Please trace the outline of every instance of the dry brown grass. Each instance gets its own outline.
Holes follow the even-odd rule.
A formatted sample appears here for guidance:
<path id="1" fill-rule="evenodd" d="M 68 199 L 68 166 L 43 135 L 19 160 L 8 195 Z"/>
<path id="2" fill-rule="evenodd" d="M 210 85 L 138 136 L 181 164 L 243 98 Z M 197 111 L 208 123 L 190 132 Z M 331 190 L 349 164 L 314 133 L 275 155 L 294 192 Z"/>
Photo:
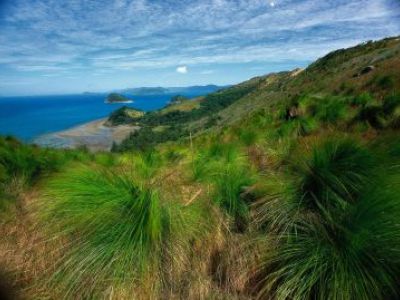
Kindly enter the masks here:
<path id="1" fill-rule="evenodd" d="M 22 194 L 17 200 L 17 204 L 13 212 L 13 217 L 6 222 L 1 224 L 0 231 L 0 264 L 8 275 L 12 286 L 17 290 L 17 295 L 24 299 L 29 299 L 41 297 L 45 298 L 54 299 L 55 295 L 52 291 L 47 290 L 41 285 L 41 281 L 51 269 L 59 254 L 54 251 L 54 247 L 47 243 L 45 238 L 40 229 L 32 211 L 32 205 L 37 196 L 37 191 L 29 191 Z"/>

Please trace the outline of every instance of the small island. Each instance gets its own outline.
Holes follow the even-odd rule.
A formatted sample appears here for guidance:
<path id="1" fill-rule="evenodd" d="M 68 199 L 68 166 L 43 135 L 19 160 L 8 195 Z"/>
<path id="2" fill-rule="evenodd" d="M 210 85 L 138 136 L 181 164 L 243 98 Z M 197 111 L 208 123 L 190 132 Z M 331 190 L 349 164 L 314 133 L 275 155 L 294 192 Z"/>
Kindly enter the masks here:
<path id="1" fill-rule="evenodd" d="M 109 104 L 120 103 L 133 103 L 133 100 L 128 98 L 123 95 L 116 93 L 110 93 L 107 97 L 105 101 L 105 103 Z"/>

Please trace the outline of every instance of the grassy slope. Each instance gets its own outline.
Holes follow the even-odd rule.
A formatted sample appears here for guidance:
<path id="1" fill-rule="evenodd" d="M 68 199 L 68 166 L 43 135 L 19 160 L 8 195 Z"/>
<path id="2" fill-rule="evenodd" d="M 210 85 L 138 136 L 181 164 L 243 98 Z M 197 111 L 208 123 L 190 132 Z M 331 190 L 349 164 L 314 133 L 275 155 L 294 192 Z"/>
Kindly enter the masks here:
<path id="1" fill-rule="evenodd" d="M 200 106 L 201 101 L 205 98 L 201 97 L 196 97 L 198 98 L 184 100 L 180 103 L 173 104 L 166 107 L 160 110 L 161 115 L 162 114 L 165 114 L 174 111 L 191 111 L 191 110 L 199 108 Z"/>
<path id="2" fill-rule="evenodd" d="M 10 217 L 1 226 L 0 252 L 4 265 L 29 298 L 117 298 L 158 299 L 164 297 L 175 299 L 346 299 L 395 299 L 400 293 L 396 283 L 400 273 L 399 237 L 398 222 L 400 218 L 399 181 L 400 144 L 396 120 L 399 116 L 400 75 L 397 71 L 400 61 L 399 49 L 400 41 L 388 40 L 330 54 L 296 75 L 289 71 L 256 78 L 206 97 L 181 125 L 198 131 L 194 138 L 162 143 L 150 151 L 129 151 L 120 154 L 108 153 L 90 154 L 79 151 L 54 152 L 49 162 L 59 167 L 47 170 L 40 161 L 27 166 L 23 163 L 44 155 L 43 150 L 15 145 L 16 152 L 2 145 L 9 160 L 0 162 L 2 192 L 7 195 L 14 181 L 37 169 L 45 171 L 33 185 L 35 195 L 26 200 L 33 188 L 27 186 L 16 196 L 15 215 L 8 209 L 4 213 Z M 152 129 L 165 135 L 175 118 L 165 118 L 165 123 L 158 123 L 157 118 L 168 113 L 155 113 L 146 121 Z M 352 76 L 370 64 L 376 66 L 374 71 L 359 77 Z M 295 105 L 298 116 L 288 119 L 286 112 Z M 220 116 L 205 129 L 211 113 Z M 365 92 L 369 93 L 362 102 L 358 96 Z M 48 259 L 43 261 L 44 250 Z"/>
<path id="3" fill-rule="evenodd" d="M 171 117 L 167 120 L 161 122 L 166 123 L 157 125 L 174 125 L 172 131 L 176 131 L 176 125 L 181 128 L 177 134 L 172 134 L 171 137 L 188 137 L 190 131 L 196 133 L 205 130 L 209 131 L 213 127 L 217 128 L 240 121 L 244 117 L 260 109 L 272 108 L 280 105 L 284 105 L 300 95 L 308 94 L 320 96 L 328 95 L 356 96 L 366 91 L 379 100 L 382 100 L 389 90 L 398 90 L 400 73 L 395 71 L 400 67 L 400 40 L 393 38 L 376 42 L 372 42 L 344 50 L 337 50 L 318 60 L 303 71 L 299 70 L 276 73 L 254 78 L 235 86 L 209 95 L 202 99 L 197 100 L 193 106 L 185 105 L 167 107 L 149 115 L 148 119 L 137 118 L 127 121 L 146 127 L 154 125 L 148 120 L 160 120 L 160 115 Z M 228 105 L 222 107 L 218 105 L 214 106 L 208 104 L 217 103 L 219 98 L 230 97 L 233 99 Z M 357 76 L 364 68 L 373 64 L 375 69 L 370 73 Z M 244 96 L 237 98 L 231 97 L 230 93 L 243 91 Z M 167 114 L 173 111 L 179 111 L 183 113 L 178 115 Z"/>
<path id="4" fill-rule="evenodd" d="M 400 73 L 396 71 L 400 68 L 400 39 L 394 38 L 359 46 L 344 50 L 337 50 L 318 60 L 302 72 L 296 75 L 297 71 L 277 74 L 270 76 L 263 77 L 259 88 L 255 91 L 232 105 L 220 113 L 223 120 L 221 123 L 230 123 L 240 119 L 242 116 L 258 109 L 273 105 L 277 102 L 283 102 L 288 101 L 296 95 L 312 93 L 317 94 L 343 94 L 356 95 L 360 94 L 364 91 L 368 91 L 380 99 L 392 90 L 400 90 Z M 379 86 L 378 81 L 386 76 L 392 78 L 393 86 L 389 89 Z M 372 65 L 377 68 L 368 74 L 357 77 L 352 77 L 368 65 Z"/>

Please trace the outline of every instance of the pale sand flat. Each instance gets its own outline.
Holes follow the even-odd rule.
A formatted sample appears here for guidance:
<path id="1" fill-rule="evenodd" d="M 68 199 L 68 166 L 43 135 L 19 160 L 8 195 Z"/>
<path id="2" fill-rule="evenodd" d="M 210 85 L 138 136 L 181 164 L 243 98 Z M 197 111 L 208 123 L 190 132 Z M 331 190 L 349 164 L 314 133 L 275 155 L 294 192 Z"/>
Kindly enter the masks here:
<path id="1" fill-rule="evenodd" d="M 104 125 L 107 119 L 108 118 L 104 118 L 93 121 L 62 131 L 44 135 L 35 139 L 34 142 L 40 145 L 45 146 L 59 148 L 77 148 L 85 145 L 90 151 L 110 151 L 113 142 L 119 143 L 131 133 L 138 129 L 138 126 L 132 126 L 124 125 L 108 127 Z"/>

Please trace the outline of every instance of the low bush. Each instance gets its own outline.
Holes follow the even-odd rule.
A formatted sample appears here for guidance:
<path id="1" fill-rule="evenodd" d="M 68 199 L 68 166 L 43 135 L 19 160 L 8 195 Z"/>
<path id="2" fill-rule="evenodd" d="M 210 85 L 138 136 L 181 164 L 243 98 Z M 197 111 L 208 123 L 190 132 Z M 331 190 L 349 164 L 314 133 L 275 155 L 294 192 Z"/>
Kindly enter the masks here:
<path id="1" fill-rule="evenodd" d="M 397 277 L 400 265 L 400 254 L 397 250 L 400 245 L 400 234 L 396 220 L 400 217 L 399 192 L 399 176 L 395 171 L 389 172 L 378 164 L 379 158 L 364 146 L 351 139 L 341 138 L 332 138 L 315 145 L 309 154 L 302 155 L 296 154 L 290 172 L 281 188 L 265 196 L 258 208 L 264 224 L 270 234 L 276 237 L 276 248 L 272 248 L 264 257 L 264 262 L 260 268 L 258 291 L 260 296 L 272 296 L 277 299 L 383 299 L 398 296 Z"/>
<path id="2" fill-rule="evenodd" d="M 0 137 L 0 195 L 2 195 L 1 202 L 14 199 L 28 187 L 38 181 L 40 178 L 58 170 L 70 159 L 67 152 L 50 149 L 45 149 L 30 145 L 24 144 L 12 137 Z M 7 206 L 0 203 L 0 206 Z"/>
<path id="3" fill-rule="evenodd" d="M 136 282 L 142 282 L 149 273 L 162 279 L 163 273 L 163 261 L 167 256 L 171 259 L 183 259 L 185 245 L 201 231 L 196 214 L 191 214 L 191 208 L 166 201 L 161 201 L 159 192 L 150 186 L 139 182 L 135 176 L 119 171 L 117 173 L 103 169 L 88 169 L 84 167 L 78 167 L 55 178 L 48 183 L 45 194 L 45 199 L 40 208 L 41 219 L 46 225 L 52 240 L 61 239 L 66 246 L 63 250 L 64 255 L 55 267 L 52 282 L 63 288 L 63 296 L 68 297 L 97 297 L 109 287 L 127 286 L 134 288 Z"/>
<path id="4" fill-rule="evenodd" d="M 250 186 L 253 182 L 248 170 L 247 170 L 242 166 L 230 163 L 220 168 L 213 176 L 213 182 L 215 187 L 215 191 L 213 197 L 214 202 L 233 218 L 234 222 L 234 229 L 240 232 L 243 232 L 247 226 L 249 215 L 249 206 L 241 195 L 245 192 L 245 188 Z"/>
<path id="5" fill-rule="evenodd" d="M 374 102 L 374 99 L 370 93 L 366 92 L 363 93 L 353 98 L 352 99 L 351 104 L 353 105 L 364 106 L 366 105 Z"/>

